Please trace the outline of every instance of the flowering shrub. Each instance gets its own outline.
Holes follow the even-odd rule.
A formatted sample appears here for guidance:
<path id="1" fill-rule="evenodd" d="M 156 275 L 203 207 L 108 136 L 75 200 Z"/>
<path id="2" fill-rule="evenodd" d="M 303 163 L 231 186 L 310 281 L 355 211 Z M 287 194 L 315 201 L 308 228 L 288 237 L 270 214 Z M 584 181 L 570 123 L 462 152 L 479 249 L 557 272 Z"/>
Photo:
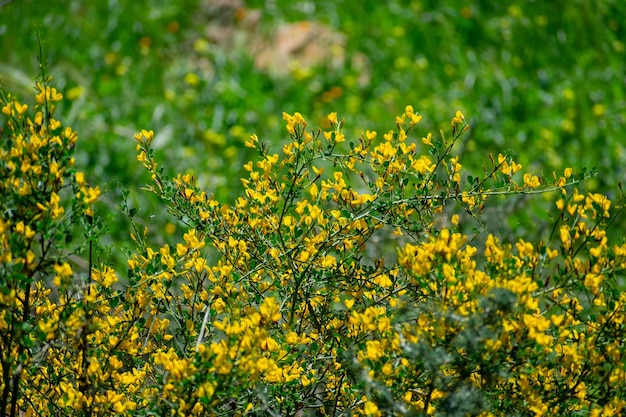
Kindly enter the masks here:
<path id="1" fill-rule="evenodd" d="M 451 119 L 451 134 L 413 139 L 421 117 L 409 105 L 388 133 L 367 132 L 353 140 L 342 133 L 343 122 L 334 112 L 328 116 L 331 130 L 311 130 L 300 113 L 283 115 L 290 139 L 277 154 L 253 135 L 245 145 L 258 151 L 258 159 L 245 164 L 244 193 L 228 205 L 196 186 L 191 175 L 164 176 L 151 147 L 153 132 L 145 130 L 135 136 L 138 160 L 153 175 L 148 187 L 187 228 L 181 242 L 152 246 L 147 231 L 134 225 L 135 250 L 128 255 L 128 270 L 121 276 L 105 264 L 96 265 L 91 257 L 84 272 L 71 255 L 95 244 L 98 221 L 93 208 L 99 194 L 73 166 L 72 151 L 78 135 L 53 117 L 55 101 L 61 96 L 44 77 L 38 85 L 34 112 L 11 96 L 1 96 L 7 127 L 0 152 L 0 187 L 3 196 L 0 223 L 0 358 L 1 362 L 0 409 L 5 415 L 299 415 L 481 415 L 619 415 L 626 407 L 625 287 L 626 243 L 609 242 L 605 232 L 624 205 L 599 194 L 584 194 L 574 187 L 588 176 L 568 169 L 550 179 L 527 173 L 508 155 L 490 156 L 482 175 L 467 175 L 452 150 L 469 126 L 460 111 Z M 499 195 L 549 192 L 561 192 L 556 219 L 548 241 L 505 244 L 491 234 L 476 246 L 465 225 L 480 224 L 483 208 Z M 71 250 L 76 226 L 83 229 L 85 242 Z M 123 203 L 131 221 L 137 211 Z"/>

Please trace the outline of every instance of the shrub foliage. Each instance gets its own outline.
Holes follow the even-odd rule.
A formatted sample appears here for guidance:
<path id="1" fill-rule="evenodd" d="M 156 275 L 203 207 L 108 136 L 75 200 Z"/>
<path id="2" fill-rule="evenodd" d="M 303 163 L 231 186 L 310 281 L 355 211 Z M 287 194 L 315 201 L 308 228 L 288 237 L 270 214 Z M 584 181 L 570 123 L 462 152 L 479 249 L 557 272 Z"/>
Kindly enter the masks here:
<path id="1" fill-rule="evenodd" d="M 153 131 L 144 130 L 135 136 L 137 158 L 153 177 L 147 187 L 187 229 L 180 241 L 154 246 L 148 231 L 133 223 L 135 248 L 128 253 L 128 270 L 118 272 L 89 258 L 83 271 L 79 259 L 96 245 L 101 222 L 92 208 L 100 194 L 72 164 L 77 134 L 54 117 L 54 103 L 62 97 L 44 76 L 37 84 L 33 110 L 10 95 L 2 95 L 2 112 L 7 119 L 0 152 L 1 215 L 0 220 L 0 413 L 10 416 L 185 415 L 457 415 L 461 416 L 618 415 L 626 409 L 626 295 L 623 291 L 626 243 L 609 241 L 605 232 L 624 204 L 599 194 L 586 194 L 577 187 L 589 174 L 573 174 L 571 168 L 549 179 L 525 172 L 509 155 L 488 155 L 481 175 L 466 175 L 453 150 L 469 126 L 460 111 L 451 120 L 450 132 L 415 139 L 421 117 L 408 105 L 387 134 L 366 131 L 356 140 L 342 134 L 343 121 L 332 112 L 328 117 L 331 130 L 310 129 L 301 114 L 283 114 L 290 139 L 277 154 L 253 135 L 245 146 L 256 149 L 258 157 L 246 164 L 242 195 L 228 205 L 196 186 L 191 175 L 164 176 L 151 147 Z M 560 193 L 551 230 L 545 241 L 504 243 L 507 237 L 488 235 L 480 228 L 484 207 L 507 195 L 551 192 Z M 124 202 L 122 206 L 131 220 L 139 214 Z"/>

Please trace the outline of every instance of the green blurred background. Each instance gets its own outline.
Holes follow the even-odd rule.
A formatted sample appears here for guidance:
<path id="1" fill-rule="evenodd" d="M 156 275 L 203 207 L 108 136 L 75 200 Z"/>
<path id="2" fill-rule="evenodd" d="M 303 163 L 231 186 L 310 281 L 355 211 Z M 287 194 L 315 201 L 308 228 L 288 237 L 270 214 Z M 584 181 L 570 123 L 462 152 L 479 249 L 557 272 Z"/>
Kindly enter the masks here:
<path id="1" fill-rule="evenodd" d="M 449 128 L 449 120 L 459 108 L 471 122 L 472 129 L 455 151 L 473 174 L 480 174 L 489 154 L 512 150 L 526 170 L 552 178 L 552 170 L 562 174 L 564 167 L 597 168 L 600 175 L 586 187 L 615 196 L 618 182 L 625 178 L 626 146 L 626 4 L 623 0 L 489 1 L 404 1 L 184 0 L 171 2 L 153 0 L 109 1 L 2 0 L 0 8 L 0 80 L 4 89 L 30 99 L 34 77 L 38 72 L 38 31 L 41 35 L 48 69 L 65 98 L 56 115 L 79 132 L 77 162 L 94 182 L 107 190 L 100 210 L 113 216 L 109 239 L 114 242 L 113 261 L 121 257 L 120 247 L 130 246 L 128 222 L 120 212 L 121 194 L 117 183 L 131 189 L 131 205 L 140 209 L 138 219 L 152 217 L 153 238 L 158 242 L 180 233 L 180 224 L 164 215 L 162 204 L 137 189 L 150 180 L 135 159 L 133 134 L 143 128 L 156 131 L 155 146 L 167 173 L 191 172 L 222 201 L 229 202 L 241 191 L 242 164 L 254 157 L 243 143 L 253 133 L 276 147 L 288 139 L 280 114 L 300 111 L 312 126 L 325 126 L 325 116 L 333 110 L 346 119 L 346 134 L 355 138 L 368 128 L 384 133 L 395 126 L 394 118 L 409 103 L 425 117 L 414 137 Z M 546 200 L 518 197 L 503 205 L 492 223 L 494 231 L 505 228 L 510 235 L 540 233 L 536 221 L 546 219 Z"/>

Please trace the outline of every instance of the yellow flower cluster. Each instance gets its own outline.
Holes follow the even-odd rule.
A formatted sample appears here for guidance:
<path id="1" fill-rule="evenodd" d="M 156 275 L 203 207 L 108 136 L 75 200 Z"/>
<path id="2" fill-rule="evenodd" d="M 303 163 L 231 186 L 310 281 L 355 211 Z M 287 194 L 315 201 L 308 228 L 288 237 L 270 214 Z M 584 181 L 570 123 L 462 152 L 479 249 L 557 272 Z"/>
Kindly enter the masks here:
<path id="1" fill-rule="evenodd" d="M 358 415 L 369 416 L 455 413 L 485 416 L 527 415 L 622 415 L 626 409 L 626 351 L 620 342 L 626 335 L 626 295 L 619 289 L 626 265 L 626 244 L 612 242 L 605 230 L 624 202 L 565 189 L 575 183 L 570 169 L 552 183 L 526 172 L 509 156 L 498 155 L 483 177 L 466 177 L 459 157 L 451 154 L 454 144 L 469 127 L 460 111 L 452 119 L 452 138 L 426 136 L 418 142 L 411 135 L 422 118 L 409 105 L 396 120 L 396 129 L 382 135 L 369 131 L 350 141 L 342 131 L 343 120 L 330 113 L 330 131 L 309 131 L 301 114 L 283 114 L 291 141 L 274 154 L 253 135 L 245 145 L 258 151 L 258 158 L 246 164 L 242 195 L 227 205 L 197 186 L 192 175 L 162 176 L 150 146 L 155 133 L 145 130 L 135 136 L 137 158 L 153 177 L 150 188 L 188 228 L 178 242 L 152 245 L 136 225 L 132 237 L 138 246 L 128 257 L 128 272 L 123 276 L 104 265 L 82 272 L 66 257 L 47 252 L 68 216 L 95 216 L 92 208 L 100 189 L 90 187 L 83 173 L 69 171 L 76 134 L 51 119 L 27 119 L 28 107 L 8 98 L 1 108 L 15 128 L 10 148 L 0 148 L 1 191 L 11 198 L 3 202 L 0 220 L 0 361 L 5 377 L 0 383 L 0 414 L 54 415 Z M 561 190 L 553 240 L 508 242 L 491 234 L 471 241 L 463 224 L 479 218 L 487 196 Z M 38 86 L 35 102 L 48 109 L 61 95 L 46 84 Z M 73 184 L 74 193 L 61 193 L 66 184 Z M 42 181 L 48 185 L 43 192 L 35 193 Z"/>
<path id="2" fill-rule="evenodd" d="M 582 300 L 563 286 L 567 271 L 553 266 L 568 255 L 565 250 L 519 240 L 514 246 L 500 244 L 496 236 L 488 236 L 483 249 L 469 245 L 463 233 L 435 227 L 442 214 L 440 195 L 473 212 L 489 195 L 565 188 L 572 173 L 568 170 L 550 186 L 537 176 L 525 174 L 522 187 L 512 178 L 522 167 L 501 154 L 487 177 L 493 180 L 494 188 L 468 186 L 462 181 L 459 157 L 448 157 L 449 164 L 442 163 L 452 145 L 429 137 L 422 142 L 444 152 L 430 157 L 418 154 L 416 145 L 408 143 L 408 131 L 420 121 L 410 107 L 396 120 L 399 131 L 390 131 L 375 145 L 376 132 L 367 132 L 344 152 L 342 126 L 334 112 L 328 116 L 332 130 L 321 135 L 326 142 L 306 130 L 306 123 L 300 114 L 284 115 L 292 142 L 283 146 L 284 159 L 267 151 L 253 135 L 249 144 L 260 151 L 260 160 L 246 164 L 245 192 L 234 207 L 223 206 L 209 197 L 201 199 L 200 209 L 192 197 L 201 192 L 185 181 L 175 182 L 181 198 L 175 205 L 190 208 L 187 212 L 220 252 L 221 259 L 209 274 L 214 285 L 210 317 L 217 317 L 203 331 L 214 334 L 219 343 L 199 346 L 204 359 L 212 358 L 212 373 L 259 384 L 285 384 L 298 380 L 291 398 L 283 391 L 274 397 L 276 409 L 296 412 L 302 408 L 280 408 L 287 403 L 301 404 L 313 385 L 335 409 L 366 415 L 383 415 L 375 399 L 387 392 L 395 398 L 396 407 L 434 413 L 460 384 L 480 392 L 491 392 L 498 403 L 511 399 L 511 407 L 524 407 L 537 415 L 554 409 L 563 414 L 575 410 L 598 410 L 578 385 L 574 395 L 558 403 L 548 394 L 553 387 L 572 387 L 583 375 L 588 355 L 574 348 L 574 340 L 606 338 L 598 326 L 580 316 Z M 396 264 L 385 268 L 383 258 L 374 258 L 375 269 L 363 264 L 372 235 L 390 224 L 413 239 L 398 249 Z M 604 293 L 605 275 L 618 270 L 604 268 L 585 278 L 590 292 Z M 615 353 L 611 358 L 599 352 L 596 361 L 610 361 L 614 382 L 624 373 Z M 587 209 L 612 208 L 598 196 L 589 195 Z M 457 138 L 466 129 L 465 118 L 459 112 L 453 120 Z M 250 397 L 240 403 L 243 410 L 258 410 L 264 404 Z M 212 406 L 220 407 L 219 383 L 211 389 Z M 626 405 L 614 394 L 609 401 L 616 411 Z M 508 411 L 495 407 L 482 415 L 506 415 Z M 567 259 L 582 272 L 579 259 L 572 255 Z M 613 318 L 623 303 L 604 313 Z M 545 293 L 553 297 L 558 308 L 546 303 Z M 358 395 L 360 385 L 376 396 Z M 419 230 L 434 234 L 420 239 Z M 623 247 L 614 247 L 612 253 L 622 253 Z M 326 358 L 314 363 L 304 358 Z M 592 308 L 607 307 L 595 301 Z M 459 225 L 458 214 L 451 223 Z M 596 230 L 595 241 L 602 241 Z"/>

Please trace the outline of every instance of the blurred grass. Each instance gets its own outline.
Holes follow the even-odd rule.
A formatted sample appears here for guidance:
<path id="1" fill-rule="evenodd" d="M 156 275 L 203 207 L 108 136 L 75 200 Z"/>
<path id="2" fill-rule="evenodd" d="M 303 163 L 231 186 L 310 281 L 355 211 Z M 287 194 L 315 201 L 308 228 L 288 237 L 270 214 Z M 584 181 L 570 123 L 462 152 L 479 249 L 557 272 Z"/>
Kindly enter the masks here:
<path id="1" fill-rule="evenodd" d="M 525 167 L 550 178 L 553 170 L 560 174 L 566 166 L 597 168 L 600 176 L 586 187 L 615 196 L 618 182 L 625 178 L 626 70 L 626 3 L 620 0 L 535 2 L 459 1 L 285 1 L 187 0 L 165 3 L 158 0 L 69 2 L 22 0 L 0 5 L 0 80 L 4 88 L 27 97 L 37 70 L 37 31 L 41 34 L 50 71 L 66 99 L 57 111 L 61 118 L 79 132 L 78 162 L 96 183 L 108 186 L 102 211 L 110 213 L 115 221 L 110 234 L 117 246 L 128 246 L 128 225 L 116 207 L 121 203 L 118 182 L 133 190 L 149 180 L 135 160 L 133 134 L 144 127 L 156 131 L 155 144 L 168 173 L 191 172 L 222 201 L 230 201 L 240 190 L 241 165 L 253 156 L 242 144 L 252 132 L 277 147 L 287 139 L 280 113 L 300 111 L 313 127 L 325 123 L 325 115 L 334 110 L 346 119 L 346 133 L 355 137 L 367 128 L 385 132 L 393 127 L 394 118 L 408 103 L 425 116 L 418 134 L 449 128 L 450 117 L 460 108 L 471 121 L 472 131 L 457 148 L 462 164 L 479 175 L 488 155 L 511 149 Z M 547 219 L 544 199 L 530 201 L 520 196 L 502 207 L 491 228 L 509 233 L 542 234 L 535 224 Z M 140 208 L 139 218 L 155 215 L 151 223 L 156 241 L 177 230 L 168 222 L 159 203 L 136 191 L 131 193 L 131 205 Z M 116 263 L 121 256 L 117 247 L 113 254 Z"/>

